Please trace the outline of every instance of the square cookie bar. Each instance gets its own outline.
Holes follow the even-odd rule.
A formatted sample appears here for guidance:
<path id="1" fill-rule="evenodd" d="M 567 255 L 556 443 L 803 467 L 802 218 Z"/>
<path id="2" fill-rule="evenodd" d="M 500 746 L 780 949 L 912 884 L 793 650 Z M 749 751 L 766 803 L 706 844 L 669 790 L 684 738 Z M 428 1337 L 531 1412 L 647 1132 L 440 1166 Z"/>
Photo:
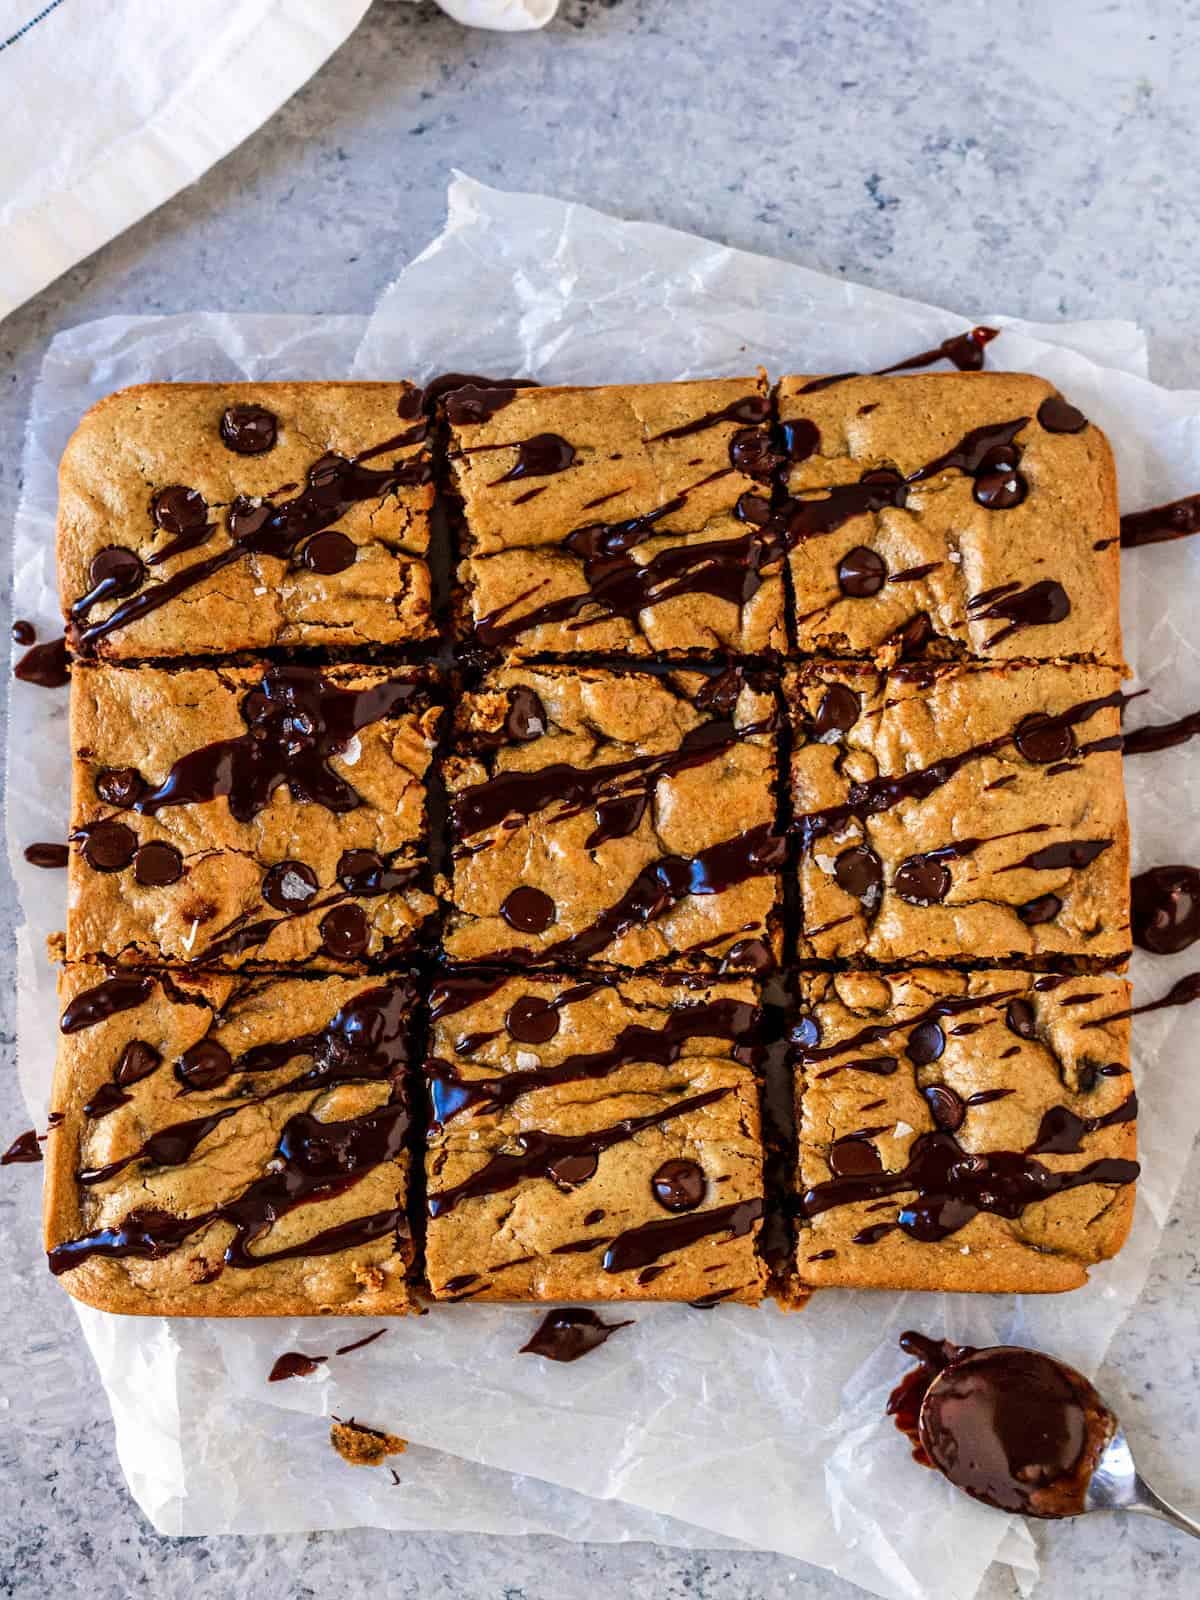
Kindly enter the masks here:
<path id="1" fill-rule="evenodd" d="M 459 389 L 445 399 L 454 485 L 461 500 L 460 635 L 465 641 L 512 656 L 623 653 L 661 657 L 778 651 L 784 647 L 782 555 L 744 514 L 767 505 L 765 481 L 773 470 L 765 378 L 740 378 L 593 388 Z"/>
<path id="2" fill-rule="evenodd" d="M 413 1306 L 408 1280 L 413 1251 L 405 1210 L 409 1175 L 407 1070 L 414 993 L 408 978 L 253 978 L 184 973 L 108 972 L 89 965 L 69 965 L 60 977 L 61 1029 L 47 1157 L 45 1229 L 50 1268 L 74 1297 L 110 1312 L 159 1315 L 398 1314 Z"/>
<path id="3" fill-rule="evenodd" d="M 779 957 L 783 841 L 775 832 L 775 696 L 756 674 L 733 668 L 714 678 L 684 671 L 668 676 L 564 666 L 528 667 L 499 670 L 457 704 L 453 752 L 445 764 L 452 855 L 444 949 L 454 962 L 641 968 L 654 964 L 763 971 Z"/>
<path id="4" fill-rule="evenodd" d="M 356 666 L 162 669 L 146 667 L 122 669 L 77 664 L 71 683 L 71 737 L 74 757 L 67 958 L 221 966 L 309 964 L 329 968 L 391 960 L 411 949 L 436 905 L 426 890 L 426 777 L 440 716 L 427 675 L 408 669 Z"/>
<path id="5" fill-rule="evenodd" d="M 1096 966 L 1123 959 L 1130 949 L 1128 843 L 1120 748 L 1120 677 L 1114 669 L 1066 665 L 904 664 L 888 673 L 852 663 L 809 663 L 788 673 L 785 691 L 793 728 L 792 793 L 802 904 L 801 956 L 810 959 L 867 962 L 1038 960 Z"/>
<path id="6" fill-rule="evenodd" d="M 1103 434 L 1041 379 L 1021 374 L 966 373 L 909 377 L 783 378 L 777 390 L 791 501 L 774 515 L 790 550 L 796 644 L 803 653 L 876 656 L 887 661 L 922 653 L 954 657 L 1066 659 L 1122 665 L 1119 611 L 1120 558 L 1116 482 L 1111 451 Z"/>
<path id="7" fill-rule="evenodd" d="M 431 1056 L 425 1067 L 429 1097 L 426 1265 L 432 1292 L 440 1299 L 759 1301 L 766 1276 L 755 1246 L 764 1209 L 758 1090 L 752 1066 L 757 1015 L 753 984 L 636 978 L 588 981 L 544 974 L 511 976 L 456 973 L 433 986 Z"/>
<path id="8" fill-rule="evenodd" d="M 406 383 L 311 383 L 262 384 L 154 384 L 125 389 L 102 400 L 87 413 L 64 451 L 59 476 L 58 552 L 60 596 L 75 653 L 121 660 L 232 653 L 271 646 L 322 645 L 350 649 L 424 641 L 433 635 L 427 550 L 433 486 L 421 392 Z"/>
<path id="9" fill-rule="evenodd" d="M 1058 1291 L 1082 1285 L 1090 1265 L 1117 1253 L 1126 1238 L 1134 1205 L 1136 1100 L 1129 1071 L 1129 984 L 1114 975 L 1066 977 L 1007 970 L 967 973 L 925 968 L 894 973 L 803 976 L 800 1013 L 795 1028 L 799 1141 L 797 1274 L 802 1285 L 996 1292 Z"/>

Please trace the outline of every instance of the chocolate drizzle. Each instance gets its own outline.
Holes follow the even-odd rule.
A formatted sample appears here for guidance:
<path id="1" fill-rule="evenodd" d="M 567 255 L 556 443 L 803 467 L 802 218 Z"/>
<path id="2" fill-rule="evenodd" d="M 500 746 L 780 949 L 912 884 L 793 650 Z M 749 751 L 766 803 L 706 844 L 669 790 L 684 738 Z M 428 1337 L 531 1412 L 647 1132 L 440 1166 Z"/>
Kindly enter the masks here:
<path id="1" fill-rule="evenodd" d="M 1105 1157 L 1072 1171 L 1052 1171 L 1026 1153 L 1003 1151 L 976 1153 L 966 1151 L 949 1131 L 943 1129 L 918 1135 L 909 1148 L 907 1165 L 899 1171 L 831 1178 L 810 1188 L 799 1200 L 800 1214 L 809 1219 L 835 1207 L 913 1193 L 897 1210 L 895 1225 L 919 1242 L 937 1242 L 962 1228 L 982 1211 L 1016 1220 L 1027 1206 L 1075 1188 L 1095 1184 L 1119 1186 L 1134 1182 L 1139 1172 L 1137 1162 Z"/>
<path id="2" fill-rule="evenodd" d="M 244 695 L 240 709 L 248 731 L 241 736 L 208 744 L 177 759 L 164 781 L 152 789 L 140 784 L 128 807 L 151 817 L 166 806 L 208 803 L 224 795 L 235 820 L 248 824 L 267 805 L 276 789 L 285 785 L 295 799 L 324 806 L 337 814 L 355 809 L 361 801 L 355 789 L 329 765 L 331 758 L 343 752 L 359 729 L 403 712 L 421 691 L 419 684 L 398 677 L 360 689 L 341 689 L 314 668 L 295 666 L 268 667 L 259 685 Z"/>
<path id="3" fill-rule="evenodd" d="M 616 1236 L 607 1247 L 602 1262 L 604 1272 L 615 1273 L 645 1269 L 669 1252 L 686 1248 L 702 1239 L 718 1233 L 727 1233 L 732 1240 L 748 1235 L 763 1216 L 763 1199 L 755 1198 L 678 1216 L 650 1221 L 630 1229 Z"/>
<path id="4" fill-rule="evenodd" d="M 1123 750 L 1126 755 L 1153 753 L 1181 745 L 1200 733 L 1200 710 L 1170 723 L 1149 726 L 1124 733 Z"/>
<path id="5" fill-rule="evenodd" d="M 637 1133 L 701 1109 L 733 1092 L 730 1085 L 692 1095 L 641 1117 L 627 1118 L 589 1133 L 576 1135 L 554 1134 L 538 1129 L 525 1130 L 514 1136 L 520 1153 L 496 1153 L 479 1169 L 454 1186 L 428 1194 L 427 1211 L 431 1218 L 443 1217 L 466 1199 L 504 1192 L 531 1178 L 553 1177 L 552 1169 L 560 1162 L 578 1156 L 596 1156 L 613 1146 L 634 1137 Z"/>
<path id="6" fill-rule="evenodd" d="M 216 553 L 184 567 L 149 587 L 144 587 L 144 569 L 137 580 L 138 591 L 121 600 L 105 619 L 83 626 L 79 623 L 91 606 L 118 593 L 114 588 L 98 594 L 96 587 L 72 606 L 71 643 L 82 653 L 88 653 L 108 635 L 146 617 L 240 559 L 255 555 L 290 561 L 307 541 L 328 529 L 358 503 L 383 500 L 405 488 L 431 482 L 432 468 L 426 454 L 394 460 L 389 467 L 377 469 L 364 465 L 367 460 L 403 447 L 408 436 L 402 434 L 349 458 L 327 453 L 310 466 L 305 487 L 292 498 L 281 502 L 236 500 L 227 514 L 231 544 Z M 175 541 L 175 552 L 205 541 L 190 528 L 183 530 L 184 546 Z M 264 437 L 256 428 L 254 437 Z"/>
<path id="7" fill-rule="evenodd" d="M 636 1023 L 623 1028 L 608 1049 L 571 1055 L 554 1065 L 518 1069 L 487 1077 L 463 1078 L 453 1063 L 435 1059 L 426 1064 L 434 1120 L 438 1128 L 470 1107 L 482 1107 L 489 1112 L 511 1105 L 521 1096 L 541 1088 L 571 1082 L 603 1079 L 628 1065 L 645 1063 L 663 1067 L 674 1065 L 681 1057 L 685 1043 L 701 1038 L 732 1040 L 736 1051 L 749 1052 L 756 1022 L 756 1008 L 748 1003 L 728 998 L 673 1006 L 657 1027 Z"/>
<path id="8" fill-rule="evenodd" d="M 947 338 L 934 347 L 875 371 L 869 376 L 880 376 L 932 366 L 944 360 L 950 362 L 960 371 L 979 371 L 985 366 L 985 347 L 1003 330 L 982 326 L 976 326 L 960 334 Z M 856 372 L 845 372 L 813 380 L 797 391 L 804 394 L 818 392 L 861 375 Z"/>
<path id="9" fill-rule="evenodd" d="M 0 1166 L 12 1164 L 28 1164 L 39 1163 L 43 1160 L 37 1133 L 31 1129 L 20 1134 L 0 1156 Z"/>

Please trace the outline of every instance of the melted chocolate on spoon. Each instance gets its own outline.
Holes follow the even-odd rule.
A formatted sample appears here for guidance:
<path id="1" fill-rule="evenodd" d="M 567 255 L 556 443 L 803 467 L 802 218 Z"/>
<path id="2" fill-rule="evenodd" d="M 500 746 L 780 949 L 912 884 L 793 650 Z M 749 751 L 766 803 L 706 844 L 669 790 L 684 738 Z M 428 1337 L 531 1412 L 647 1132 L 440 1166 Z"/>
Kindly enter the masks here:
<path id="1" fill-rule="evenodd" d="M 914 1441 L 914 1460 L 935 1467 L 973 1498 L 998 1509 L 1044 1519 L 1082 1514 L 1092 1474 L 1118 1423 L 1089 1382 L 1070 1367 L 1036 1351 L 1006 1346 L 972 1349 L 908 1332 L 901 1336 L 900 1346 L 922 1363 L 893 1392 L 887 1408 L 899 1428 Z"/>

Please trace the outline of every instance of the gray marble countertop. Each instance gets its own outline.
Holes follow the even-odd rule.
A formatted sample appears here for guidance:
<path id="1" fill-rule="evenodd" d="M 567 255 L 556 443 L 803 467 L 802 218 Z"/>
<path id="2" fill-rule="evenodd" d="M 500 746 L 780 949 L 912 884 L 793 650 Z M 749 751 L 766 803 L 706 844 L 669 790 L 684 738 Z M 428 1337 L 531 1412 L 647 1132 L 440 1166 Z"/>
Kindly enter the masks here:
<path id="1" fill-rule="evenodd" d="M 467 33 L 431 8 L 377 0 L 363 25 L 320 74 L 263 129 L 198 183 L 0 324 L 0 527 L 11 525 L 28 394 L 47 342 L 62 327 L 110 313 L 209 309 L 359 313 L 441 226 L 450 167 L 503 187 L 545 190 L 635 218 L 655 220 L 975 314 L 1000 310 L 1035 318 L 1134 317 L 1150 332 L 1153 376 L 1170 386 L 1200 386 L 1200 261 L 1193 234 L 1200 203 L 1194 86 L 1200 77 L 1200 0 L 1008 0 L 565 0 L 559 20 L 541 35 Z M 36 1228 L 38 1168 L 9 1167 L 0 1183 L 0 1292 L 6 1305 L 0 1366 L 18 1375 L 0 1406 L 0 1596 L 86 1591 L 98 1600 L 183 1594 L 333 1596 L 370 1592 L 394 1600 L 576 1600 L 606 1590 L 670 1600 L 850 1600 L 853 1586 L 776 1556 L 687 1554 L 639 1544 L 615 1548 L 533 1539 L 334 1533 L 303 1538 L 170 1540 L 152 1532 L 128 1497 L 113 1451 L 111 1429 L 66 1301 L 44 1272 Z M 1155 1480 L 1183 1501 L 1200 1499 L 1200 1163 L 1193 1160 L 1148 1287 L 1102 1376 Z M 1037 1599 L 1170 1600 L 1196 1592 L 1196 1547 L 1152 1523 L 1093 1520 L 1038 1530 L 1043 1568 Z M 11 981 L 0 996 L 0 1146 L 27 1123 L 15 1088 Z M 69 1398 L 49 1416 L 24 1402 L 19 1373 L 48 1361 L 67 1363 Z M 5 977 L 12 971 L 12 881 L 3 897 Z M 1015 1594 L 1010 1575 L 992 1572 L 984 1600 Z"/>

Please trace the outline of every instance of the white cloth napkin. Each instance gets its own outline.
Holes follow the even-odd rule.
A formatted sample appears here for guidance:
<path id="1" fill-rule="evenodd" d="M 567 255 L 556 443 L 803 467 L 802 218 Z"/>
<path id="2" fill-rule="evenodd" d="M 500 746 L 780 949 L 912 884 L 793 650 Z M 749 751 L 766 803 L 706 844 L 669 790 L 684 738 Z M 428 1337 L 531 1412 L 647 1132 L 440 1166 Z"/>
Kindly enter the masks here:
<path id="1" fill-rule="evenodd" d="M 255 131 L 312 76 L 361 21 L 371 0 L 25 0 L 0 0 L 0 318 L 188 184 Z M 464 24 L 513 31 L 543 26 L 555 14 L 559 0 L 439 0 L 445 11 Z"/>

